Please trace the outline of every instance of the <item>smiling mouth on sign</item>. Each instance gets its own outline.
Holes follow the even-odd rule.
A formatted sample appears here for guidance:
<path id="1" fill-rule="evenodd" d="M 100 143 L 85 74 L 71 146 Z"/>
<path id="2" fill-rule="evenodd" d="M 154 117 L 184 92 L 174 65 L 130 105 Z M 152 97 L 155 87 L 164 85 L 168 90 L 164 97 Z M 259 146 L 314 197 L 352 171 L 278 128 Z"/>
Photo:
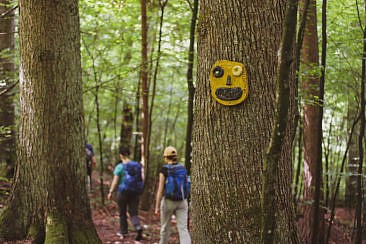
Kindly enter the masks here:
<path id="1" fill-rule="evenodd" d="M 217 88 L 215 92 L 216 96 L 220 99 L 226 101 L 238 100 L 242 95 L 243 92 L 241 88 L 240 87 L 236 87 L 232 88 L 220 87 L 222 88 Z"/>

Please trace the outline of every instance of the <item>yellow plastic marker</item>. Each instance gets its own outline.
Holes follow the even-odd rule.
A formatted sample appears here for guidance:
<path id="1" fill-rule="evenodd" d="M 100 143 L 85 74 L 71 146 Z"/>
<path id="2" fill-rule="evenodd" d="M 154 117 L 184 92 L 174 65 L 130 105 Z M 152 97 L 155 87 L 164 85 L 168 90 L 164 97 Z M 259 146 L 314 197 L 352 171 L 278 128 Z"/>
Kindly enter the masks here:
<path id="1" fill-rule="evenodd" d="M 245 65 L 241 63 L 227 60 L 218 60 L 212 67 L 210 73 L 210 79 L 211 93 L 215 100 L 221 104 L 229 106 L 236 105 L 242 102 L 247 98 L 248 94 L 248 82 L 246 70 Z"/>

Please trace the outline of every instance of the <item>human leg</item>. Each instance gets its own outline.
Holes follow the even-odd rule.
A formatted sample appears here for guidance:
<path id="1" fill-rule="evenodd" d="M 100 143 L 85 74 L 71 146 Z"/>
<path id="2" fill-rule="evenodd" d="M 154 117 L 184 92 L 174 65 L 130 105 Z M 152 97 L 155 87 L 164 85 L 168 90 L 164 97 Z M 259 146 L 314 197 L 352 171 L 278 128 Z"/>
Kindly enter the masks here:
<path id="1" fill-rule="evenodd" d="M 160 210 L 161 226 L 160 236 L 160 240 L 159 244 L 168 244 L 169 234 L 170 236 L 170 231 L 171 217 L 174 211 L 174 202 L 168 199 L 163 198 L 161 202 Z"/>
<path id="2" fill-rule="evenodd" d="M 118 192 L 117 195 L 117 201 L 119 210 L 120 222 L 120 228 L 121 234 L 126 234 L 128 233 L 127 214 L 127 197 L 125 192 L 124 191 L 122 192 Z"/>
<path id="3" fill-rule="evenodd" d="M 178 202 L 177 203 L 177 204 L 175 212 L 176 218 L 180 241 L 181 244 L 190 244 L 191 242 L 190 234 L 189 233 L 187 224 L 188 218 L 188 203 L 186 199 Z"/>
<path id="4" fill-rule="evenodd" d="M 136 230 L 138 230 L 142 228 L 140 222 L 138 214 L 139 198 L 139 194 L 131 192 L 130 191 L 128 198 L 128 210 L 131 222 L 134 226 Z"/>
<path id="5" fill-rule="evenodd" d="M 129 193 L 128 202 L 128 210 L 131 222 L 134 226 L 137 232 L 136 238 L 134 238 L 138 241 L 140 241 L 142 238 L 142 234 L 143 230 L 141 225 L 140 222 L 138 214 L 139 198 L 139 194 L 137 193 L 131 192 Z"/>

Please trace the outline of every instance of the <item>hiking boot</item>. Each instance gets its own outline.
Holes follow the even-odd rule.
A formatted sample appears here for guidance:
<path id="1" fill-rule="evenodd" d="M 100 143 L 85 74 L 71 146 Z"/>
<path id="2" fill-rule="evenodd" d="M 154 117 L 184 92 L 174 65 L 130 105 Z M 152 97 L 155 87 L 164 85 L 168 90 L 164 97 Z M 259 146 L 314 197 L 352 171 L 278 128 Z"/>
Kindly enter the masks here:
<path id="1" fill-rule="evenodd" d="M 143 239 L 143 231 L 144 230 L 140 229 L 137 231 L 137 234 L 135 240 L 138 241 L 139 241 Z"/>
<path id="2" fill-rule="evenodd" d="M 117 235 L 118 236 L 122 239 L 126 237 L 127 233 L 118 232 L 116 233 Z"/>

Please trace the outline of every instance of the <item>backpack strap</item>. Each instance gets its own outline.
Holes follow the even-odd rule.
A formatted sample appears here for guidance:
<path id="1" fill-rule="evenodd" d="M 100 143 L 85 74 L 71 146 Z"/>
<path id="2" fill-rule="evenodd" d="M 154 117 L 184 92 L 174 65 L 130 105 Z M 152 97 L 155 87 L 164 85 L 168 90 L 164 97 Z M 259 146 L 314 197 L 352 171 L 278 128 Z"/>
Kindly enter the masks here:
<path id="1" fill-rule="evenodd" d="M 173 166 L 172 164 L 167 164 L 163 166 L 163 167 L 167 169 L 167 178 L 170 174 L 171 176 L 171 173 Z"/>

